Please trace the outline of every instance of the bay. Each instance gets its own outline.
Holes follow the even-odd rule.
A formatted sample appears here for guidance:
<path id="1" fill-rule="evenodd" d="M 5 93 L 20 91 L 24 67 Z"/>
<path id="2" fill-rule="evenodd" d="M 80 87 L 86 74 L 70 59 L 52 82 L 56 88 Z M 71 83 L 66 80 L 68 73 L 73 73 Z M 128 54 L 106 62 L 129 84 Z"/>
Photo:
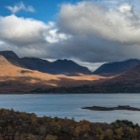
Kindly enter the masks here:
<path id="1" fill-rule="evenodd" d="M 84 93 L 86 94 L 16 94 L 12 95 L 8 94 L 1 94 L 0 97 L 0 108 L 11 109 L 13 109 L 17 111 L 23 111 L 31 113 L 35 113 L 39 116 L 45 116 L 56 117 L 65 118 L 65 117 L 69 118 L 73 118 L 77 121 L 84 120 L 82 119 L 88 120 L 92 122 L 105 122 L 109 123 L 119 119 L 120 120 L 127 120 L 140 124 L 140 111 L 127 111 L 122 110 L 108 111 L 94 111 L 81 109 L 82 107 L 89 106 L 100 106 L 111 107 L 121 105 L 127 105 L 140 108 L 140 94 L 89 94 Z"/>

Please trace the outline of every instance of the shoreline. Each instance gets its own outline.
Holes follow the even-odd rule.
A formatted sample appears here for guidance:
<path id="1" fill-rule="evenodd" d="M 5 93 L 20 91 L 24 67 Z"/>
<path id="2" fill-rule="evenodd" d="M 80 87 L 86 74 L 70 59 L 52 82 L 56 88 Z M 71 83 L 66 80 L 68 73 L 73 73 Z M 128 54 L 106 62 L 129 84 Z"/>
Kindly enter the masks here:
<path id="1" fill-rule="evenodd" d="M 56 92 L 52 93 L 44 93 L 30 92 L 10 92 L 12 93 L 9 92 L 7 93 L 0 93 L 0 95 L 20 95 L 29 94 L 34 95 L 32 94 L 37 95 L 42 95 L 40 94 L 46 95 L 44 94 L 49 95 L 60 95 L 58 94 L 62 95 L 73 94 L 83 94 L 81 95 L 86 94 L 84 95 L 89 94 L 94 94 L 98 95 L 103 94 L 113 94 L 111 95 L 118 94 L 123 94 L 121 95 L 126 94 L 140 94 L 140 92 L 138 93 L 54 93 Z"/>

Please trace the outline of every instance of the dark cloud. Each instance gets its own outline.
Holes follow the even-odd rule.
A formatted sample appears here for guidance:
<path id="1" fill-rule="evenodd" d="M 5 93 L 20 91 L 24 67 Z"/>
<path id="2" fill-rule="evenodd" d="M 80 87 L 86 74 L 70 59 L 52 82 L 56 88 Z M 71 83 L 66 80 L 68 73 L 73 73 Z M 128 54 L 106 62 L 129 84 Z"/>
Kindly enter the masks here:
<path id="1" fill-rule="evenodd" d="M 78 58 L 83 61 L 94 62 L 116 61 L 119 60 L 131 58 L 140 58 L 139 54 L 137 53 L 140 49 L 140 42 L 139 38 L 140 34 L 140 18 L 134 11 L 133 6 L 127 3 L 122 4 L 118 8 L 114 9 L 108 9 L 104 7 L 97 5 L 92 2 L 82 2 L 75 5 L 72 4 L 62 5 L 61 10 L 59 16 L 58 25 L 61 31 L 72 36 L 71 39 L 67 40 L 61 44 L 57 52 L 61 56 L 73 57 Z"/>

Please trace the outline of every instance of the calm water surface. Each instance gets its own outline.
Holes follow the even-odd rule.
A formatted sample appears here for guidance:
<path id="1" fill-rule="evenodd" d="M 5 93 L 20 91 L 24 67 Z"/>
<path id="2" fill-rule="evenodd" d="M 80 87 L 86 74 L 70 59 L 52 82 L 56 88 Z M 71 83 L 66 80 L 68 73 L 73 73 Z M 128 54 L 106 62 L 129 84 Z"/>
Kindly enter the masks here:
<path id="1" fill-rule="evenodd" d="M 0 95 L 0 108 L 4 108 L 11 109 L 11 108 L 18 111 L 23 111 L 36 113 L 39 116 L 45 116 L 43 115 L 50 116 L 55 117 L 55 116 L 63 118 L 65 117 L 69 118 L 73 118 L 74 117 L 77 121 L 85 119 L 94 122 L 110 122 L 114 121 L 118 119 L 126 119 L 140 124 L 140 111 L 93 111 L 81 109 L 81 107 L 90 106 L 95 106 L 93 105 L 100 106 L 105 106 L 109 107 L 112 106 L 125 105 L 129 105 L 135 107 L 140 107 L 140 94 L 54 94 L 49 95 L 47 94 L 38 94 L 40 95 L 32 94 L 25 94 L 21 95 Z"/>

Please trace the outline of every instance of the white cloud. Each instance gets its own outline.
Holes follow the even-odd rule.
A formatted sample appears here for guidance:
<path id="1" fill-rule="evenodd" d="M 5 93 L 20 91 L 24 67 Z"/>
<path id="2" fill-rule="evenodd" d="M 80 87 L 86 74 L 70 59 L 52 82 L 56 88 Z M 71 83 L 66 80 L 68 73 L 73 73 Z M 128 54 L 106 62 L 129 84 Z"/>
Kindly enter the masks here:
<path id="1" fill-rule="evenodd" d="M 71 37 L 69 36 L 71 35 L 67 35 L 63 33 L 58 33 L 58 29 L 54 28 L 56 29 L 48 30 L 50 31 L 46 32 L 45 36 L 46 40 L 50 43 L 55 43 L 66 40 Z"/>
<path id="2" fill-rule="evenodd" d="M 30 6 L 24 6 L 26 5 L 22 2 L 19 2 L 19 3 L 13 6 L 7 6 L 6 8 L 11 11 L 12 14 L 15 14 L 21 11 L 31 12 L 35 12 L 35 11 L 34 7 Z"/>
<path id="3" fill-rule="evenodd" d="M 118 8 L 120 12 L 124 13 L 129 12 L 131 13 L 133 9 L 132 5 L 128 4 L 129 3 L 125 3 L 119 6 L 121 7 Z"/>
<path id="4" fill-rule="evenodd" d="M 58 29 L 56 29 L 55 24 L 56 23 L 51 22 L 47 24 L 41 21 L 29 18 L 18 17 L 14 15 L 9 15 L 11 16 L 1 17 L 0 18 L 0 38 L 4 40 L 13 44 L 22 46 L 39 43 L 53 43 L 61 41 L 59 40 L 63 40 L 67 39 L 67 37 L 66 35 L 62 33 L 58 33 Z"/>
<path id="5" fill-rule="evenodd" d="M 51 22 L 50 22 L 47 24 L 41 21 L 29 18 L 18 17 L 15 15 L 9 15 L 11 16 L 1 17 L 0 18 L 0 50 L 4 50 L 4 45 L 5 47 L 5 49 L 9 49 L 14 51 L 21 55 L 22 56 L 26 55 L 27 56 L 46 57 L 47 57 L 48 49 L 52 43 L 56 43 L 67 39 L 67 36 L 63 33 L 58 33 L 58 29 L 56 28 L 55 23 Z"/>
<path id="6" fill-rule="evenodd" d="M 0 35 L 1 39 L 2 39 L 11 43 L 16 44 L 22 45 L 26 44 L 30 44 L 34 43 L 41 42 L 44 40 L 43 36 L 43 32 L 48 29 L 51 28 L 42 22 L 32 19 L 24 18 L 20 17 L 20 18 L 14 15 L 10 15 L 12 16 L 0 17 Z"/>

